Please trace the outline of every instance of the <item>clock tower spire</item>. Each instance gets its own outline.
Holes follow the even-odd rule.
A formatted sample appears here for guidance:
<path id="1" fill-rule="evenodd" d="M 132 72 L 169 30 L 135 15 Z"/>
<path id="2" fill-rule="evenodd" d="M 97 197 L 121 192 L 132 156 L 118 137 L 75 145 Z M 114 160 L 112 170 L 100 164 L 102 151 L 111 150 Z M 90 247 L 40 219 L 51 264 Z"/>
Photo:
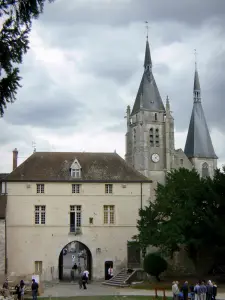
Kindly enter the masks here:
<path id="1" fill-rule="evenodd" d="M 125 157 L 126 161 L 138 171 L 144 175 L 157 182 L 163 183 L 165 178 L 166 170 L 167 166 L 171 163 L 166 161 L 171 159 L 168 154 L 172 152 L 168 149 L 170 145 L 166 138 L 166 134 L 170 135 L 173 130 L 171 126 L 172 122 L 172 118 L 169 109 L 169 101 L 167 104 L 167 111 L 166 111 L 157 86 L 153 73 L 152 67 L 153 67 L 148 36 L 148 31 L 147 33 L 146 46 L 145 50 L 144 69 L 142 77 L 134 104 L 132 110 L 128 108 L 126 117 L 127 119 L 126 147 L 126 153 Z"/>

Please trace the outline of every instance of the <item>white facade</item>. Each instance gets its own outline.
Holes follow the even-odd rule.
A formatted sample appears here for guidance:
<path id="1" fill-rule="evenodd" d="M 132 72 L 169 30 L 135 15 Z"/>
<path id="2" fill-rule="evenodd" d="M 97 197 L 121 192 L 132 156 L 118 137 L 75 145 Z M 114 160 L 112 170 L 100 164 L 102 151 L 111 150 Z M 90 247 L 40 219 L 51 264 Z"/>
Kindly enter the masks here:
<path id="1" fill-rule="evenodd" d="M 4 219 L 0 219 L 0 279 L 3 275 L 4 277 L 5 271 L 5 221 Z"/>
<path id="2" fill-rule="evenodd" d="M 127 266 L 127 244 L 137 232 L 137 226 L 138 212 L 141 207 L 147 205 L 150 198 L 150 183 L 142 183 L 142 190 L 141 183 L 113 183 L 112 189 L 112 193 L 105 194 L 105 183 L 80 183 L 80 193 L 72 193 L 72 183 L 68 182 L 62 183 L 56 183 L 52 182 L 44 183 L 44 193 L 37 193 L 37 184 L 29 182 L 7 182 L 7 188 L 8 195 L 7 206 L 7 241 L 8 273 L 14 272 L 18 275 L 26 275 L 35 273 L 35 262 L 41 262 L 42 267 L 42 279 L 47 280 L 58 279 L 58 272 L 59 256 L 63 248 L 69 243 L 73 241 L 77 241 L 81 242 L 89 248 L 92 256 L 92 278 L 97 279 L 104 278 L 104 267 L 105 261 L 113 261 L 114 273 Z M 81 234 L 70 233 L 70 205 L 81 205 Z M 113 224 L 104 224 L 104 206 L 114 206 Z M 45 224 L 35 224 L 35 206 L 45 206 L 45 217 L 43 214 L 42 219 L 45 220 Z"/>

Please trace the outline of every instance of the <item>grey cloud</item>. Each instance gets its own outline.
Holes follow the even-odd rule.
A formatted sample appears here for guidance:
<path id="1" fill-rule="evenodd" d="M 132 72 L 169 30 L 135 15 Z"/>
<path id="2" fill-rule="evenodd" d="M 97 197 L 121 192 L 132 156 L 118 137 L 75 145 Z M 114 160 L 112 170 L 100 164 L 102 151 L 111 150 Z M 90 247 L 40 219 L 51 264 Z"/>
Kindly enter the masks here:
<path id="1" fill-rule="evenodd" d="M 0 140 L 0 145 L 3 146 L 9 143 L 10 141 L 14 143 L 18 143 L 16 142 L 23 140 L 28 142 L 31 137 L 29 131 L 24 128 L 19 128 L 15 126 L 7 126 L 4 122 L 2 118 L 0 121 L 0 127 L 4 129 L 2 131 L 1 129 Z"/>
<path id="2" fill-rule="evenodd" d="M 123 121 L 125 122 L 118 122 L 118 124 L 116 124 L 109 126 L 108 126 L 103 129 L 109 132 L 125 133 L 124 134 L 125 136 L 126 130 L 126 120 Z"/>
<path id="3" fill-rule="evenodd" d="M 10 107 L 8 109 L 5 114 L 4 119 L 7 123 L 15 125 L 30 125 L 36 127 L 47 127 L 54 128 L 65 127 L 72 124 L 76 125 L 84 113 L 85 104 L 78 101 L 76 99 L 72 92 L 68 91 L 57 86 L 45 72 L 40 68 L 35 71 L 35 77 L 30 83 L 29 78 L 33 72 L 28 66 L 23 69 L 22 75 L 24 79 L 24 87 L 19 90 L 17 101 Z"/>
<path id="4" fill-rule="evenodd" d="M 221 130 L 221 132 L 224 132 L 225 124 L 224 111 L 225 113 L 225 72 L 224 74 L 225 66 L 225 50 L 223 51 L 219 50 L 222 52 L 220 54 L 212 58 L 208 65 L 207 64 L 207 69 L 210 71 L 206 73 L 205 80 L 205 88 L 204 93 L 203 104 L 207 112 L 207 115 L 210 123 Z"/>
<path id="5" fill-rule="evenodd" d="M 185 23 L 191 26 L 197 26 L 213 16 L 220 17 L 225 14 L 225 2 L 218 0 L 203 0 L 185 0 L 181 1 L 173 0 L 168 1 L 162 0 L 131 0 L 103 2 L 79 1 L 71 1 L 63 0 L 46 6 L 45 12 L 41 19 L 47 23 L 55 23 L 64 25 L 65 22 L 71 26 L 75 24 L 82 23 L 109 24 L 115 26 L 123 26 L 135 22 L 141 22 L 148 20 L 152 22 L 157 21 L 176 21 Z"/>

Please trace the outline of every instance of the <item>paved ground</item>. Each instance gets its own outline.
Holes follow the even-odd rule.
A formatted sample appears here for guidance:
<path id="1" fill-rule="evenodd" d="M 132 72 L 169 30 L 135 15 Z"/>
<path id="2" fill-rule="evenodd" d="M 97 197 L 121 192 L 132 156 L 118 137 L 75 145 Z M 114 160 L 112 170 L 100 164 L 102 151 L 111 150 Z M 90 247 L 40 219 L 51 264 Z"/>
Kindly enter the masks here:
<path id="1" fill-rule="evenodd" d="M 68 297 L 85 295 L 86 296 L 99 296 L 114 295 L 121 296 L 119 295 L 126 296 L 130 296 L 134 295 L 147 296 L 154 295 L 154 291 L 142 290 L 137 290 L 129 288 L 119 288 L 102 285 L 101 283 L 92 283 L 87 285 L 87 290 L 81 290 L 79 289 L 79 285 L 77 283 L 71 284 L 61 284 L 49 285 L 45 287 L 44 292 L 41 297 Z"/>
<path id="2" fill-rule="evenodd" d="M 92 283 L 87 285 L 87 290 L 80 290 L 78 284 L 76 283 L 67 284 L 63 284 L 59 283 L 61 284 L 52 284 L 46 285 L 44 292 L 44 294 L 42 294 L 42 297 L 61 297 L 86 296 L 104 296 L 109 295 L 109 296 L 113 295 L 118 296 L 153 296 L 155 291 L 151 290 L 143 290 L 128 288 L 119 288 L 102 285 L 101 283 Z M 225 300 L 225 293 L 218 293 L 217 299 L 224 300 Z M 165 296 L 172 296 L 171 292 L 167 291 Z M 159 297 L 162 293 L 163 292 L 158 292 Z"/>

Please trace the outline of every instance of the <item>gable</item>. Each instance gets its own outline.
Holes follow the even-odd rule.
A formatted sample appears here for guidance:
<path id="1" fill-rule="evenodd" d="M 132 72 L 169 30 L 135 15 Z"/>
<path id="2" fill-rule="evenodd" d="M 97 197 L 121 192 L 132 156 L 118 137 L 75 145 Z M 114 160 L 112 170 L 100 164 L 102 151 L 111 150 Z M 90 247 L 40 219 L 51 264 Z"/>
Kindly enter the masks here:
<path id="1" fill-rule="evenodd" d="M 81 169 L 81 165 L 79 163 L 77 159 L 75 159 L 72 164 L 71 167 L 71 169 Z"/>

